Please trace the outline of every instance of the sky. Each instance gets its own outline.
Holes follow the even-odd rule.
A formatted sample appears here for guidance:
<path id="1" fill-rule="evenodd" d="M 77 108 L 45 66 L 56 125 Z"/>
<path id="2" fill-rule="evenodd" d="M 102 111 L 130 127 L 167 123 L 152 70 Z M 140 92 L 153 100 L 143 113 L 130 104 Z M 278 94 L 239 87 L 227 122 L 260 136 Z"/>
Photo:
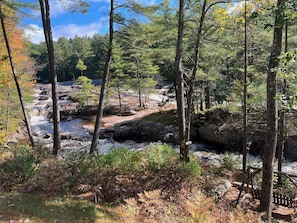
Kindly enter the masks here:
<path id="1" fill-rule="evenodd" d="M 92 37 L 93 35 L 98 33 L 102 35 L 106 34 L 108 31 L 109 20 L 108 22 L 110 2 L 109 0 L 86 0 L 90 5 L 88 12 L 84 14 L 78 12 L 76 13 L 72 13 L 63 9 L 63 6 L 59 2 L 59 0 L 49 0 L 50 4 L 50 14 L 54 40 L 56 40 L 60 37 L 73 38 L 75 35 L 80 36 L 87 36 Z M 39 43 L 44 41 L 44 36 L 42 28 L 42 23 L 40 13 L 40 11 L 31 11 L 27 12 L 31 15 L 31 18 L 27 17 L 23 17 L 21 20 L 25 35 L 31 42 L 35 43 Z M 158 0 L 138 0 L 139 3 L 142 3 L 147 5 L 151 4 L 155 4 L 162 1 Z M 35 0 L 23 0 L 31 3 L 39 4 L 39 1 Z"/>

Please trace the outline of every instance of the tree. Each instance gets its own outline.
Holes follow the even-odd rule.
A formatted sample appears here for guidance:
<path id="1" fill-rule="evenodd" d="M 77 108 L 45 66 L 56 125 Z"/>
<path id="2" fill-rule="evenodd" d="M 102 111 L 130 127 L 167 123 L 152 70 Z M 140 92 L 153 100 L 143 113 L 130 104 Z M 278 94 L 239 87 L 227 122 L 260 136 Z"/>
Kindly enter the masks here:
<path id="1" fill-rule="evenodd" d="M 263 161 L 262 191 L 262 197 L 261 195 L 260 205 L 261 209 L 266 211 L 267 220 L 270 222 L 272 213 L 272 205 L 273 183 L 273 160 L 275 155 L 277 142 L 277 117 L 278 111 L 276 98 L 277 90 L 277 69 L 279 65 L 279 57 L 281 53 L 282 43 L 282 33 L 284 22 L 284 15 L 286 0 L 278 0 L 276 5 L 274 26 L 273 43 L 271 49 L 271 54 L 269 60 L 268 70 L 267 75 L 267 130 L 266 141 L 262 157 Z"/>
<path id="2" fill-rule="evenodd" d="M 128 77 L 128 76 L 125 72 L 124 74 L 124 69 L 127 65 L 124 60 L 123 57 L 123 52 L 120 46 L 120 45 L 115 42 L 114 41 L 113 54 L 113 55 L 111 63 L 111 70 L 110 75 L 111 79 L 109 83 L 110 85 L 110 87 L 115 87 L 117 92 L 120 110 L 121 113 L 122 107 L 122 94 L 121 89 L 127 84 L 126 81 Z"/>
<path id="3" fill-rule="evenodd" d="M 185 121 L 186 127 L 183 127 L 183 118 L 179 119 L 180 125 L 179 131 L 183 131 L 180 133 L 181 147 L 181 154 L 182 160 L 187 161 L 189 160 L 188 153 L 188 147 L 186 144 L 190 143 L 191 122 L 193 109 L 193 96 L 196 79 L 196 75 L 198 71 L 199 67 L 200 54 L 200 50 L 202 39 L 205 34 L 212 26 L 208 27 L 204 27 L 206 16 L 208 12 L 213 6 L 228 2 L 230 1 L 213 1 L 209 2 L 205 0 L 201 2 L 188 2 L 188 7 L 194 11 L 193 15 L 197 15 L 197 9 L 202 10 L 198 12 L 199 16 L 198 21 L 198 25 L 194 33 L 196 34 L 195 38 L 194 51 L 192 61 L 189 63 L 193 66 L 190 68 L 191 72 L 188 71 L 182 67 L 182 57 L 179 51 L 182 50 L 182 43 L 184 24 L 184 2 L 180 1 L 180 5 L 182 4 L 183 8 L 180 7 L 179 11 L 178 36 L 176 54 L 176 68 L 178 88 L 177 98 L 178 106 L 183 107 L 177 109 L 187 109 L 184 112 L 178 111 L 179 116 L 183 116 L 183 113 L 185 113 Z M 187 94 L 186 100 L 187 106 L 184 106 L 183 98 L 185 93 Z M 186 92 L 184 92 L 184 85 L 185 80 L 188 87 Z M 183 75 L 188 76 L 184 79 Z M 183 133 L 185 135 L 183 138 Z"/>
<path id="4" fill-rule="evenodd" d="M 81 77 L 83 74 L 83 70 L 84 72 L 87 68 L 88 67 L 84 64 L 83 60 L 79 59 L 77 63 L 75 68 L 79 70 L 80 70 Z"/>
<path id="5" fill-rule="evenodd" d="M 92 142 L 90 150 L 90 154 L 91 154 L 96 150 L 98 143 L 100 130 L 101 120 L 103 115 L 104 105 L 104 99 L 106 91 L 111 60 L 112 56 L 113 45 L 114 35 L 113 23 L 114 15 L 114 0 L 111 0 L 110 3 L 109 24 L 109 46 L 106 58 L 104 69 L 103 79 L 102 79 L 100 96 L 97 113 Z"/>
<path id="6" fill-rule="evenodd" d="M 127 81 L 127 83 L 130 87 L 138 92 L 139 103 L 139 107 L 141 108 L 145 107 L 145 104 L 142 99 L 142 95 L 146 94 L 148 96 L 151 89 L 155 88 L 155 87 L 157 83 L 153 78 L 158 72 L 158 67 L 153 65 L 151 59 L 146 55 L 148 54 L 143 54 L 137 49 L 131 49 L 130 52 L 132 52 L 129 56 L 129 60 L 131 60 L 129 68 L 128 67 L 127 72 L 131 74 Z"/>
<path id="7" fill-rule="evenodd" d="M 73 79 L 74 73 L 74 69 L 76 61 L 77 58 L 73 56 L 73 51 L 72 46 L 67 38 L 63 37 L 60 37 L 54 44 L 56 63 L 56 71 L 58 75 L 58 81 L 65 81 L 75 79 L 74 77 Z"/>
<path id="8" fill-rule="evenodd" d="M 92 80 L 85 76 L 81 76 L 76 80 L 76 84 L 80 85 L 82 86 L 79 92 L 79 99 L 80 104 L 85 105 L 85 104 L 88 105 L 88 95 L 90 94 L 91 90 L 93 87 Z"/>
<path id="9" fill-rule="evenodd" d="M 186 144 L 186 118 L 185 113 L 184 80 L 184 75 L 182 65 L 183 46 L 184 28 L 184 19 L 185 7 L 184 0 L 179 0 L 179 6 L 178 33 L 176 45 L 175 69 L 176 75 L 177 89 L 176 93 L 177 105 L 178 120 L 179 132 L 180 157 L 182 161 L 187 162 L 189 161 L 188 154 L 188 148 Z"/>
<path id="10" fill-rule="evenodd" d="M 22 110 L 24 118 L 25 124 L 26 125 L 29 137 L 32 147 L 35 147 L 35 143 L 33 137 L 31 127 L 28 116 L 25 109 L 22 93 L 18 79 L 15 69 L 15 67 L 12 54 L 11 49 L 9 42 L 8 36 L 7 35 L 5 23 L 4 19 L 4 15 L 2 12 L 2 4 L 0 1 L 0 17 L 2 30 L 5 42 L 8 55 L 10 63 L 11 69 L 14 79 L 18 94 Z M 9 114 L 9 109 L 8 112 Z"/>
<path id="11" fill-rule="evenodd" d="M 54 135 L 53 154 L 56 155 L 61 148 L 60 124 L 60 116 L 58 104 L 57 82 L 56 66 L 55 61 L 54 47 L 53 42 L 51 25 L 50 18 L 50 8 L 48 0 L 39 0 L 41 11 L 41 15 L 43 26 L 44 33 L 47 47 L 48 57 L 50 70 L 50 74 L 52 90 L 53 115 Z"/>

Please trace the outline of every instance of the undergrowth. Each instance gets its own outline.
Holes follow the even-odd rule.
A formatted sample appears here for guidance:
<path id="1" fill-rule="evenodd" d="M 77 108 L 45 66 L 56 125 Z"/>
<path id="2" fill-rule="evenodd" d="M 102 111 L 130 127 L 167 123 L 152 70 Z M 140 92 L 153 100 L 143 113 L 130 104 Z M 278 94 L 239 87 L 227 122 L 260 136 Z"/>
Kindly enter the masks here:
<path id="1" fill-rule="evenodd" d="M 64 158 L 56 158 L 40 149 L 33 151 L 26 147 L 22 147 L 11 150 L 1 151 L 0 156 L 0 189 L 3 195 L 0 199 L 0 220 L 10 221 L 12 218 L 30 220 L 27 222 L 130 222 L 179 222 L 183 223 L 196 222 L 236 222 L 236 219 L 254 219 L 246 222 L 255 222 L 256 216 L 249 217 L 237 210 L 230 214 L 228 207 L 218 207 L 212 197 L 206 196 L 199 187 L 203 185 L 199 183 L 203 177 L 200 165 L 193 157 L 187 165 L 179 161 L 179 156 L 168 144 L 152 143 L 146 151 L 132 151 L 126 148 L 113 148 L 110 153 L 101 155 L 91 154 L 73 154 Z M 98 201 L 97 204 L 80 198 Z"/>

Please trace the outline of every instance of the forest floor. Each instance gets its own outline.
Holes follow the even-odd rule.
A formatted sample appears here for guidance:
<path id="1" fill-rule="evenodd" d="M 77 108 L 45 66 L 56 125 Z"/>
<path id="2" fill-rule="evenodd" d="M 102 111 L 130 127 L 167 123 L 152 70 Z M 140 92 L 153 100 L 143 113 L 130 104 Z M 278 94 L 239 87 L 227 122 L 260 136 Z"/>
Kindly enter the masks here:
<path id="1" fill-rule="evenodd" d="M 265 222 L 261 219 L 265 213 L 257 211 L 260 200 L 253 199 L 251 194 L 243 192 L 238 205 L 235 205 L 240 191 L 238 186 L 240 182 L 241 170 L 231 169 L 225 164 L 219 166 L 199 161 L 201 172 L 200 176 L 186 179 L 176 170 L 171 167 L 160 168 L 153 171 L 145 170 L 138 174 L 111 170 L 102 175 L 98 173 L 90 180 L 88 176 L 90 169 L 77 169 L 78 162 L 74 160 L 64 161 L 47 157 L 38 168 L 38 177 L 32 177 L 24 183 L 19 183 L 21 171 L 17 173 L 1 174 L 0 179 L 0 223 L 32 222 L 37 223 L 58 222 L 71 223 L 75 222 L 110 223 L 128 223 L 132 222 L 157 223 L 162 222 L 167 223 L 203 222 L 212 223 L 247 223 Z M 273 205 L 274 222 L 297 222 L 296 209 Z M 7 166 L 2 160 L 6 160 L 5 153 L 1 153 L 0 163 L 9 170 L 15 166 L 26 173 L 32 173 L 16 164 L 23 161 L 22 165 L 27 166 L 31 159 L 19 157 Z M 224 195 L 219 197 L 215 193 L 217 186 L 226 179 L 233 184 Z M 93 168 L 92 163 L 86 163 L 87 167 Z M 105 182 L 101 185 L 96 186 L 96 182 Z M 39 159 L 42 154 L 37 154 Z M 124 156 L 119 158 L 125 160 Z M 98 199 L 98 203 L 93 202 Z"/>

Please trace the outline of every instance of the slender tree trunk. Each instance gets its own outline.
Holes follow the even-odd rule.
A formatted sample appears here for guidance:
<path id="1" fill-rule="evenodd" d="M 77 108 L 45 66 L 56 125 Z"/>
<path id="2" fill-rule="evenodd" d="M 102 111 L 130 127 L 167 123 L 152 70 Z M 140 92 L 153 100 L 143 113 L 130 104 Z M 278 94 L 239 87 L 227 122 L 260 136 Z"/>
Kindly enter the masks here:
<path id="1" fill-rule="evenodd" d="M 0 12 L 1 24 L 4 37 L 7 50 L 11 67 L 12 72 L 17 90 L 21 106 L 24 118 L 24 120 L 28 133 L 28 134 L 31 144 L 32 147 L 35 147 L 35 143 L 33 137 L 31 129 L 31 127 L 27 113 L 24 105 L 23 98 L 20 86 L 18 80 L 15 70 L 13 59 L 12 55 L 8 38 L 7 34 L 4 20 L 4 16 L 2 12 L 1 3 L 0 4 Z"/>
<path id="2" fill-rule="evenodd" d="M 286 108 L 284 107 L 282 107 L 280 112 L 279 127 L 279 132 L 280 130 L 279 137 L 278 146 L 277 150 L 278 164 L 278 171 L 281 172 L 282 170 L 283 153 L 284 149 L 285 133 L 285 120 Z M 285 27 L 285 52 L 288 52 L 288 23 L 286 20 Z M 283 81 L 283 86 L 282 93 L 283 97 L 286 97 L 287 91 L 287 81 L 285 77 Z M 282 183 L 282 176 L 280 175 L 278 175 L 278 184 L 281 185 Z"/>
<path id="3" fill-rule="evenodd" d="M 55 66 L 55 58 L 53 42 L 51 26 L 50 17 L 50 8 L 48 0 L 39 0 L 40 5 L 41 9 L 41 15 L 44 29 L 44 33 L 47 46 L 49 63 L 50 70 L 50 74 L 52 90 L 53 115 L 54 135 L 54 137 L 53 154 L 56 155 L 61 148 L 60 124 L 60 116 L 58 104 L 57 83 L 57 76 Z"/>
<path id="4" fill-rule="evenodd" d="M 137 77 L 138 87 L 138 91 L 139 105 L 140 109 L 142 109 L 143 108 L 142 97 L 141 85 L 140 80 L 140 75 L 137 70 Z"/>
<path id="5" fill-rule="evenodd" d="M 273 40 L 273 44 L 271 50 L 271 55 L 269 61 L 268 71 L 267 76 L 267 131 L 266 142 L 263 153 L 263 165 L 262 188 L 262 193 L 260 203 L 260 209 L 265 210 L 268 222 L 272 221 L 271 220 L 272 214 L 272 205 L 273 183 L 273 162 L 275 155 L 277 140 L 277 117 L 278 111 L 276 98 L 277 88 L 276 80 L 277 74 L 277 69 L 279 65 L 279 57 L 281 53 L 282 39 L 282 35 L 284 12 L 285 4 L 286 0 L 277 0 L 277 9 L 275 19 L 274 31 Z"/>
<path id="6" fill-rule="evenodd" d="M 90 150 L 90 154 L 91 154 L 96 150 L 98 143 L 100 130 L 101 120 L 103 115 L 104 105 L 104 99 L 106 91 L 109 73 L 110 64 L 112 55 L 113 42 L 114 34 L 113 28 L 114 6 L 114 0 L 110 0 L 110 9 L 109 30 L 109 48 L 108 50 L 104 68 L 104 72 L 102 81 L 101 86 L 100 98 L 99 101 L 97 115 L 92 142 Z"/>
<path id="7" fill-rule="evenodd" d="M 119 103 L 119 105 L 120 113 L 122 110 L 122 103 L 121 92 L 120 87 L 118 82 L 117 84 L 117 91 Z"/>
<path id="8" fill-rule="evenodd" d="M 200 46 L 202 35 L 202 31 L 206 13 L 207 0 L 204 0 L 202 5 L 201 14 L 200 18 L 199 25 L 197 32 L 195 49 L 194 58 L 194 65 L 192 74 L 190 78 L 189 88 L 187 96 L 187 112 L 186 116 L 187 122 L 187 134 L 186 139 L 188 143 L 190 141 L 191 125 L 193 101 L 192 97 L 193 95 L 195 82 L 197 70 L 198 70 L 198 66 L 200 53 Z"/>
<path id="9" fill-rule="evenodd" d="M 247 152 L 248 154 L 247 145 L 247 92 L 247 47 L 248 49 L 247 40 L 247 0 L 245 0 L 244 3 L 244 67 L 243 88 L 243 99 L 242 97 L 243 103 L 242 109 L 243 117 L 243 133 L 242 138 L 243 136 L 243 142 L 242 146 L 243 150 L 242 169 L 242 182 L 240 192 L 237 199 L 236 205 L 238 204 L 247 179 L 248 179 L 247 164 Z"/>
<path id="10" fill-rule="evenodd" d="M 179 13 L 178 30 L 178 34 L 176 46 L 175 71 L 176 69 L 176 83 L 177 81 L 176 87 L 177 87 L 176 91 L 178 119 L 179 133 L 180 156 L 181 160 L 185 162 L 189 161 L 188 160 L 188 149 L 186 143 L 186 129 L 185 106 L 185 99 L 184 92 L 185 94 L 184 85 L 184 81 L 182 65 L 183 44 L 184 26 L 184 0 L 179 0 Z"/>
<path id="11" fill-rule="evenodd" d="M 11 96 L 10 91 L 10 89 L 8 89 L 7 96 L 7 103 L 6 118 L 6 126 L 5 137 L 7 137 L 9 132 L 9 125 L 10 121 L 9 117 L 10 113 L 10 94 Z"/>
<path id="12" fill-rule="evenodd" d="M 247 151 L 248 153 L 247 146 L 247 92 L 247 49 L 248 51 L 247 38 L 247 0 L 245 0 L 245 13 L 244 20 L 245 18 L 244 29 L 244 66 L 243 91 L 243 137 L 243 164 L 242 162 L 243 168 L 242 167 L 243 174 L 243 183 L 244 183 L 246 175 L 247 169 Z"/>
<path id="13" fill-rule="evenodd" d="M 209 109 L 211 107 L 210 92 L 210 82 L 208 82 L 206 87 L 205 90 L 205 105 L 206 109 Z"/>

